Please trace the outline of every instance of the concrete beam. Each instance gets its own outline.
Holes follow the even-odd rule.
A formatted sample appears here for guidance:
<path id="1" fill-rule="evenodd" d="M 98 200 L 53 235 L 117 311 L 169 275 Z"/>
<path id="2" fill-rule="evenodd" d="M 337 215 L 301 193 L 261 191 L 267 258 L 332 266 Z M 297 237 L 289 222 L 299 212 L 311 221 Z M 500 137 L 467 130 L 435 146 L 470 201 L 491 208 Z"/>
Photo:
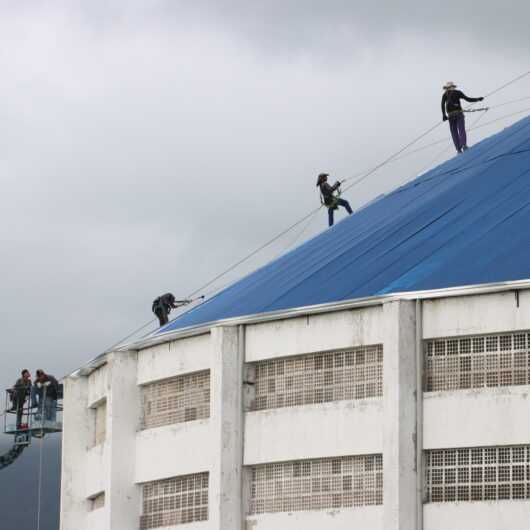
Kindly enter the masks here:
<path id="1" fill-rule="evenodd" d="M 393 301 L 383 305 L 384 325 L 384 368 L 383 373 L 384 427 L 383 457 L 384 481 L 384 530 L 411 530 L 417 528 L 417 515 L 416 434 L 416 398 L 417 394 L 416 359 L 416 338 L 415 303 L 411 301 Z"/>
<path id="2" fill-rule="evenodd" d="M 244 346 L 244 332 L 242 327 L 219 327 L 212 330 L 213 359 L 211 374 L 211 419 L 214 436 L 217 440 L 216 445 L 221 451 L 211 470 L 209 485 L 210 489 L 209 518 L 211 527 L 220 530 L 243 530 L 242 483 L 243 437 L 243 405 L 242 401 Z"/>
<path id="3" fill-rule="evenodd" d="M 135 467 L 133 463 L 133 457 L 135 450 L 136 433 L 139 426 L 139 415 L 141 410 L 140 393 L 137 384 L 137 352 L 121 352 L 110 354 L 108 358 L 110 386 L 107 398 L 107 440 L 110 450 L 108 484 L 106 495 L 106 507 L 109 517 L 109 529 L 114 530 L 127 530 L 138 528 L 141 504 L 141 488 L 134 483 Z"/>
<path id="4" fill-rule="evenodd" d="M 77 378 L 65 378 L 64 383 L 64 398 L 62 452 L 61 499 L 61 515 L 60 526 L 61 530 L 85 530 L 85 523 L 88 507 L 88 502 L 80 493 L 85 491 L 85 473 L 87 442 L 89 435 L 89 412 L 87 405 L 88 382 L 86 376 Z M 76 465 L 72 465 L 74 461 Z"/>

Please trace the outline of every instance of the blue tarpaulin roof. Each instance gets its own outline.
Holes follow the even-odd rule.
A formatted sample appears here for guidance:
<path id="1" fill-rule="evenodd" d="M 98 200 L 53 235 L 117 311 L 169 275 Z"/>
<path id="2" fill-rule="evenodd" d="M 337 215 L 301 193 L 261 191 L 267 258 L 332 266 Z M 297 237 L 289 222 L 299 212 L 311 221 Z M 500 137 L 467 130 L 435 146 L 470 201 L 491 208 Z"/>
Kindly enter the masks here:
<path id="1" fill-rule="evenodd" d="M 396 292 L 423 290 L 530 278 L 530 116 L 426 173 L 415 180 L 382 197 L 319 235 L 247 276 L 211 299 L 183 314 L 163 328 L 163 332 L 233 317 Z"/>

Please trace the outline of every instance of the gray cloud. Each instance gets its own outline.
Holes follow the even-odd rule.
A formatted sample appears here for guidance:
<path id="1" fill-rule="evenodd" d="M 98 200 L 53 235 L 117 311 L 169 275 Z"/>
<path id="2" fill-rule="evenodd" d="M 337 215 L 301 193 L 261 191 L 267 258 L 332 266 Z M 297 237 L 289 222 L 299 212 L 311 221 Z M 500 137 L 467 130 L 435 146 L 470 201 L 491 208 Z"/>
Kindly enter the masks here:
<path id="1" fill-rule="evenodd" d="M 411 32 L 442 48 L 449 50 L 451 41 L 471 41 L 485 48 L 509 49 L 514 46 L 528 49 L 529 41 L 526 22 L 530 9 L 525 0 L 511 0 L 501 6 L 492 0 L 481 2 L 480 6 L 471 1 L 422 2 L 415 0 L 397 2 L 390 0 L 369 3 L 344 0 L 308 0 L 301 2 L 294 0 L 272 0 L 262 3 L 240 1 L 199 0 L 192 2 L 162 0 L 148 3 L 139 1 L 129 2 L 125 8 L 123 2 L 112 2 L 110 10 L 107 1 L 103 10 L 96 3 L 80 4 L 78 9 L 94 28 L 105 29 L 108 22 L 132 24 L 137 23 L 159 24 L 161 20 L 169 27 L 198 27 L 211 32 L 224 31 L 240 35 L 249 42 L 263 47 L 267 53 L 276 50 L 284 54 L 291 50 L 297 53 L 308 51 L 313 55 L 331 51 L 335 61 L 345 54 L 356 55 L 367 47 L 378 47 L 399 41 Z M 457 58 L 466 58 L 465 47 Z"/>

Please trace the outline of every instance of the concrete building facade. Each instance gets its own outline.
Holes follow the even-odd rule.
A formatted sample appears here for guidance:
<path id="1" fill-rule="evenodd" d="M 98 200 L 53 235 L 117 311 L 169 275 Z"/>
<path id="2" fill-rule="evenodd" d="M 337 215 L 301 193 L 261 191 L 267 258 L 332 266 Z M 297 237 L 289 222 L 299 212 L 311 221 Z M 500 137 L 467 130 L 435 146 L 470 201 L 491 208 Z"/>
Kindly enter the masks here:
<path id="1" fill-rule="evenodd" d="M 201 326 L 159 334 L 101 356 L 65 379 L 65 392 L 61 513 L 61 530 L 115 530 L 180 528 L 194 530 L 412 530 L 509 530 L 528 527 L 530 507 L 530 281 L 515 282 L 388 295 L 228 319 Z"/>

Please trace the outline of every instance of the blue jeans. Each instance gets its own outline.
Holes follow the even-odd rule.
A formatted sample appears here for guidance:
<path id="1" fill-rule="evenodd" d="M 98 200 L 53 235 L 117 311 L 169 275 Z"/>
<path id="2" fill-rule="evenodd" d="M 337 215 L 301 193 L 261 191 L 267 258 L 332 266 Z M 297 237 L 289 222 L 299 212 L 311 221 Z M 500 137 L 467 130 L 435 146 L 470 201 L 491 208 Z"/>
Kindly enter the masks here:
<path id="1" fill-rule="evenodd" d="M 353 212 L 348 202 L 348 201 L 340 198 L 336 200 L 336 204 L 343 207 L 347 210 L 348 214 L 352 214 Z M 333 226 L 334 222 L 334 209 L 332 208 L 328 208 L 328 216 L 329 226 Z"/>
<path id="2" fill-rule="evenodd" d="M 44 419 L 47 421 L 56 422 L 57 405 L 57 401 L 53 398 L 46 396 L 44 403 Z"/>
<path id="3" fill-rule="evenodd" d="M 32 392 L 31 400 L 32 406 L 35 405 L 38 407 L 35 419 L 39 421 L 42 419 L 49 421 L 56 422 L 57 402 L 58 401 L 49 396 L 44 397 L 44 393 L 42 389 L 37 388 L 34 393 Z"/>
<path id="4" fill-rule="evenodd" d="M 30 406 L 31 408 L 35 408 L 38 406 L 38 402 L 39 390 L 33 385 L 32 384 L 30 391 Z"/>

